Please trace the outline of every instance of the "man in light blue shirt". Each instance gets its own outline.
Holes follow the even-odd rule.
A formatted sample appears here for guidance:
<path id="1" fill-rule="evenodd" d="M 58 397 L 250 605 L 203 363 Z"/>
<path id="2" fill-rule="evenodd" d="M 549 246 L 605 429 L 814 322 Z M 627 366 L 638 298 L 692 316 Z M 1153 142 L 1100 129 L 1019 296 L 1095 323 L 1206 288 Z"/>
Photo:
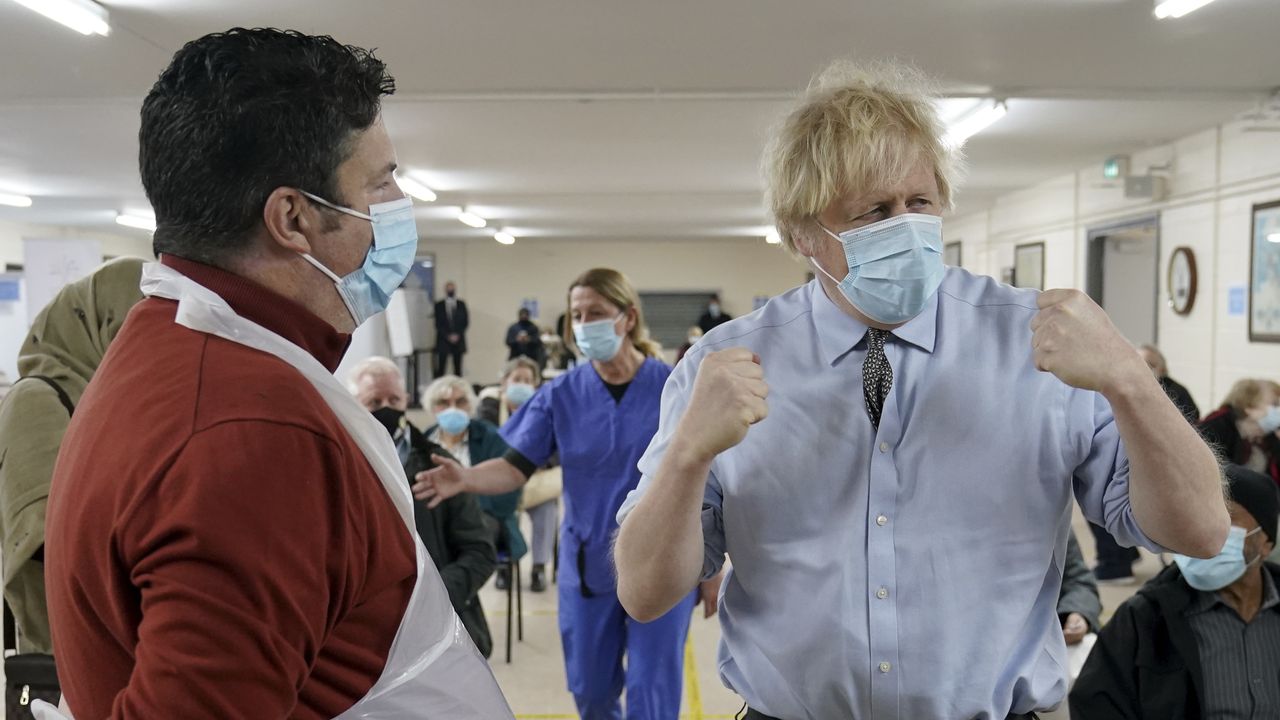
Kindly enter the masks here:
<path id="1" fill-rule="evenodd" d="M 812 264 L 818 279 L 774 299 L 759 311 L 714 329 L 686 355 L 664 389 L 659 431 L 639 465 L 644 477 L 622 508 L 616 552 L 619 596 L 633 618 L 655 618 L 732 558 L 721 600 L 721 677 L 750 707 L 747 717 L 792 720 L 1018 718 L 1058 705 L 1066 695 L 1065 647 L 1056 611 L 1074 495 L 1087 515 L 1125 543 L 1210 557 L 1222 548 L 1229 526 L 1216 459 L 1162 392 L 1142 360 L 1096 305 L 1077 291 L 1020 291 L 941 263 L 941 212 L 950 206 L 956 152 L 944 143 L 935 110 L 910 71 L 883 67 L 878 75 L 838 65 L 819 78 L 779 130 L 766 160 L 770 204 L 788 248 Z"/>

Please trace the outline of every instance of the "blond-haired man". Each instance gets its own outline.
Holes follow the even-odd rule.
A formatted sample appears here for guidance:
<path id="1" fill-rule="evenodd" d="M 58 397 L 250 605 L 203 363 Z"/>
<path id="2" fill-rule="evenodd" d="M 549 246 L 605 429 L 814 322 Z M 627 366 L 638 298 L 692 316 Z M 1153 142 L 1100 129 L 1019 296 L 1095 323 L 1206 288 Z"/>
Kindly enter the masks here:
<path id="1" fill-rule="evenodd" d="M 641 621 L 659 614 L 732 557 L 722 596 L 721 679 L 748 702 L 750 718 L 889 718 L 934 719 L 1027 717 L 1061 702 L 1066 692 L 1065 651 L 1056 613 L 1073 493 L 1087 515 L 1126 543 L 1211 557 L 1223 546 L 1229 524 L 1214 456 L 1169 401 L 1138 354 L 1096 305 L 1078 291 L 1020 291 L 941 263 L 941 214 L 952 205 L 957 157 L 916 74 L 895 67 L 862 71 L 841 64 L 819 78 L 779 128 L 765 161 L 770 204 L 787 247 L 815 271 L 817 280 L 775 298 L 763 309 L 710 331 L 689 353 L 665 386 L 659 431 L 641 462 L 642 482 L 621 510 L 616 554 L 621 602 Z"/>

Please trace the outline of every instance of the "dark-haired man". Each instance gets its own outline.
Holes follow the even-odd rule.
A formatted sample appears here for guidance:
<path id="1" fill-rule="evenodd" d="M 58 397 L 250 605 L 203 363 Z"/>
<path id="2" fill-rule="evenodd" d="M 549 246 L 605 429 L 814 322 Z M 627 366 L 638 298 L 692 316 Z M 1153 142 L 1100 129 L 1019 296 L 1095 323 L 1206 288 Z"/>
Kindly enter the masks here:
<path id="1" fill-rule="evenodd" d="M 294 32 L 238 29 L 197 39 L 178 52 L 144 101 L 139 141 L 142 182 L 158 219 L 154 243 L 162 262 L 143 271 L 144 301 L 134 308 L 77 409 L 53 480 L 47 525 L 47 583 L 55 652 L 69 708 L 80 718 L 197 718 L 512 717 L 483 660 L 459 628 L 438 575 L 416 543 L 408 488 L 386 431 L 332 377 L 356 327 L 383 308 L 414 260 L 417 238 L 411 206 L 394 181 L 395 153 L 380 115 L 380 99 L 395 87 L 382 62 L 365 50 Z"/>

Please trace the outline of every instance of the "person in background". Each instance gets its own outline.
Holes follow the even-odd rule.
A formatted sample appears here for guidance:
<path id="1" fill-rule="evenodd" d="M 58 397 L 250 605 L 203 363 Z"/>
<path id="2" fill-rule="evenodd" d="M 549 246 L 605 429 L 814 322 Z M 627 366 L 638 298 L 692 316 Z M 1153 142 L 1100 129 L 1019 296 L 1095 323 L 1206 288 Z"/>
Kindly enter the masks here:
<path id="1" fill-rule="evenodd" d="M 1165 357 L 1154 345 L 1144 344 L 1139 348 L 1144 360 L 1170 398 L 1192 425 L 1196 425 L 1200 419 L 1199 409 L 1189 391 L 1182 385 L 1169 377 L 1167 363 Z"/>
<path id="2" fill-rule="evenodd" d="M 522 491 L 520 507 L 529 514 L 532 528 L 532 546 L 533 564 L 529 588 L 534 592 L 544 592 L 547 586 L 546 565 L 552 562 L 559 517 L 559 497 L 562 491 L 562 477 L 557 458 L 553 458 L 546 467 L 541 468 L 531 476 Z M 510 416 L 533 397 L 541 383 L 541 376 L 537 363 L 526 357 L 519 357 L 510 361 L 504 369 L 500 385 L 496 388 L 487 388 L 481 396 L 479 417 L 500 427 L 505 425 Z"/>
<path id="3" fill-rule="evenodd" d="M 681 346 L 677 352 L 676 363 L 679 363 L 685 355 L 704 334 L 700 326 L 691 326 L 688 331 L 686 343 Z"/>
<path id="4" fill-rule="evenodd" d="M 1101 631 L 1070 696 L 1071 716 L 1079 720 L 1194 720 L 1215 718 L 1270 719 L 1280 716 L 1280 566 L 1263 560 L 1275 548 L 1280 501 L 1275 484 L 1268 476 L 1231 464 L 1225 470 L 1230 496 L 1229 509 L 1232 525 L 1228 541 L 1215 558 L 1199 559 L 1176 555 L 1175 561 L 1118 608 L 1115 615 Z"/>
<path id="5" fill-rule="evenodd" d="M 1256 379 L 1242 379 L 1234 384 L 1221 407 L 1204 418 L 1199 425 L 1200 433 L 1220 454 L 1224 459 L 1270 476 L 1275 482 L 1280 483 L 1280 438 L 1276 435 L 1280 427 L 1280 409 L 1277 405 L 1278 397 L 1270 382 Z"/>
<path id="6" fill-rule="evenodd" d="M 731 320 L 733 318 L 723 311 L 718 295 L 714 294 L 708 298 L 706 309 L 700 317 L 698 321 L 698 327 L 705 333 L 718 326 Z"/>
<path id="7" fill-rule="evenodd" d="M 541 332 L 537 325 L 530 320 L 530 311 L 526 308 L 520 308 L 518 315 L 518 320 L 508 328 L 505 342 L 509 349 L 508 360 L 513 360 L 519 357 L 527 357 L 533 359 L 541 367 L 544 358 L 541 337 Z"/>
<path id="8" fill-rule="evenodd" d="M 86 277 L 64 287 L 37 316 L 18 354 L 18 380 L 0 404 L 0 538 L 3 542 L 3 591 L 18 628 L 17 648 L 19 652 L 50 654 L 52 649 L 45 592 L 44 563 L 45 517 L 50 484 L 59 448 L 74 409 L 133 306 L 143 298 L 139 285 L 144 260 L 122 257 L 102 265 Z"/>
<path id="9" fill-rule="evenodd" d="M 432 509 L 423 501 L 414 501 L 414 516 L 416 528 L 443 581 L 452 605 L 477 648 L 485 658 L 491 657 L 492 637 L 478 593 L 496 569 L 497 563 L 491 528 L 485 523 L 483 512 L 474 496 L 461 493 Z M 390 434 L 406 473 L 406 481 L 419 473 L 437 467 L 432 457 L 451 457 L 443 447 L 431 441 L 406 418 L 409 397 L 400 368 L 386 357 L 371 357 L 359 363 L 350 373 L 350 381 L 356 398 Z"/>
<path id="10" fill-rule="evenodd" d="M 176 52 L 143 101 L 138 139 L 141 181 L 157 219 L 152 244 L 161 261 L 143 268 L 144 300 L 134 307 L 80 401 L 63 442 L 50 489 L 46 531 L 46 585 L 53 642 L 64 698 L 78 718 L 282 718 L 387 717 L 405 706 L 453 720 L 513 718 L 487 664 L 465 634 L 452 632 L 457 617 L 415 531 L 398 459 L 386 433 L 333 376 L 355 329 L 384 308 L 413 265 L 418 239 L 412 204 L 395 182 L 396 154 L 381 114 L 381 98 L 395 90 L 385 65 L 368 50 L 293 31 L 236 28 L 190 41 Z"/>
<path id="11" fill-rule="evenodd" d="M 583 272 L 568 288 L 568 301 L 573 343 L 589 361 L 547 383 L 502 428 L 512 450 L 502 459 L 465 468 L 451 462 L 423 476 L 416 493 L 435 502 L 460 492 L 501 493 L 520 487 L 558 451 L 563 471 L 565 515 L 561 530 L 558 594 L 559 621 L 568 682 L 582 720 L 617 720 L 624 717 L 620 699 L 625 688 L 628 720 L 669 720 L 679 716 L 683 683 L 684 644 L 697 592 L 686 592 L 668 612 L 644 624 L 631 621 L 619 601 L 610 549 L 617 524 L 614 515 L 639 478 L 636 463 L 657 427 L 661 390 L 672 369 L 655 357 L 659 347 L 649 338 L 638 294 L 622 272 L 601 267 Z M 702 598 L 714 608 L 718 577 L 702 585 Z"/>
<path id="12" fill-rule="evenodd" d="M 454 375 L 463 376 L 463 357 L 467 350 L 466 332 L 469 326 L 469 314 L 467 304 L 457 296 L 456 282 L 448 281 L 445 286 L 445 297 L 435 303 L 434 316 L 436 335 L 435 360 L 434 374 L 437 378 L 445 375 L 448 361 L 452 359 Z"/>
<path id="13" fill-rule="evenodd" d="M 438 458 L 434 463 L 466 468 L 503 457 L 510 450 L 493 423 L 474 417 L 479 407 L 479 402 L 470 384 L 458 376 L 444 376 L 433 381 L 425 391 L 424 406 L 433 412 L 437 423 L 426 431 L 427 438 L 445 448 L 452 458 Z M 528 547 L 519 526 L 517 510 L 522 490 L 516 489 L 497 495 L 477 494 L 476 498 L 482 510 L 494 520 L 494 543 L 504 562 L 498 566 L 494 586 L 505 591 L 510 581 L 510 569 L 505 560 L 518 561 L 527 553 Z"/>
<path id="14" fill-rule="evenodd" d="M 817 280 L 770 299 L 763 308 L 709 331 L 674 370 L 663 394 L 659 430 L 639 464 L 643 478 L 620 512 L 615 552 L 619 597 L 631 616 L 642 622 L 665 612 L 731 557 L 722 595 L 721 679 L 748 702 L 747 717 L 816 720 L 835 718 L 1024 718 L 1060 704 L 1066 693 L 1065 646 L 1056 610 L 1073 493 L 1087 518 L 1103 523 L 1125 543 L 1211 556 L 1222 547 L 1229 526 L 1217 463 L 1101 308 L 1078 290 L 1019 290 L 943 263 L 944 212 L 951 207 L 956 157 L 925 77 L 896 63 L 858 67 L 842 61 L 819 76 L 775 131 L 764 162 L 770 210 L 787 249 L 818 272 Z"/>

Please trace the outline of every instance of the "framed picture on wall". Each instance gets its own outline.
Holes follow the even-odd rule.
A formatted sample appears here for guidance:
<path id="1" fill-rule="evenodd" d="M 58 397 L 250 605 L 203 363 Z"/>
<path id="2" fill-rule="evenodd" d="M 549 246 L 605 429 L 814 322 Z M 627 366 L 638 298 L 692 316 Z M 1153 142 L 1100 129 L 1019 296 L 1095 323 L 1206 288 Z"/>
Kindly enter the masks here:
<path id="1" fill-rule="evenodd" d="M 962 245 L 961 241 L 953 241 L 945 244 L 943 253 L 944 265 L 958 267 L 962 266 Z"/>
<path id="2" fill-rule="evenodd" d="M 1032 243 L 1015 246 L 1014 278 L 1016 287 L 1044 290 L 1045 248 L 1045 242 Z"/>
<path id="3" fill-rule="evenodd" d="M 1250 342 L 1280 342 L 1280 201 L 1252 206 L 1252 224 L 1248 328 Z"/>

